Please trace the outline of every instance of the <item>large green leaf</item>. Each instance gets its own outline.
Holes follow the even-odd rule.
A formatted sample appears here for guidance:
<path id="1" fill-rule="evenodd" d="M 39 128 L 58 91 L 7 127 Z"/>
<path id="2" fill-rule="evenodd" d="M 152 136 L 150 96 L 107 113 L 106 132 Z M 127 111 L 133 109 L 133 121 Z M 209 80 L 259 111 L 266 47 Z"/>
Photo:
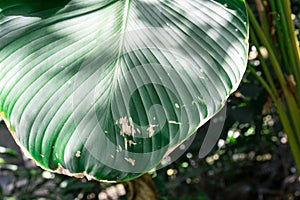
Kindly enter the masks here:
<path id="1" fill-rule="evenodd" d="M 105 180 L 129 180 L 155 167 L 168 152 L 187 138 L 216 113 L 220 110 L 229 94 L 236 89 L 244 73 L 247 59 L 248 40 L 248 25 L 244 2 L 240 0 L 70 0 L 56 0 L 47 2 L 40 0 L 6 0 L 0 2 L 0 112 L 18 143 L 43 168 L 70 175 Z"/>

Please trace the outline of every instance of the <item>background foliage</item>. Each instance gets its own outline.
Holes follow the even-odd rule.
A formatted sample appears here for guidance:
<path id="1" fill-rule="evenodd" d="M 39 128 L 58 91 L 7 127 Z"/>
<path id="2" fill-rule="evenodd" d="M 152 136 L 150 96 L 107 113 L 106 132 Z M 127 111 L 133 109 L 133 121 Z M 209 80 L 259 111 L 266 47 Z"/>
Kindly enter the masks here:
<path id="1" fill-rule="evenodd" d="M 158 189 L 161 199 L 229 199 L 300 199 L 300 180 L 288 143 L 288 139 L 280 123 L 274 107 L 266 91 L 252 74 L 248 71 L 244 77 L 243 81 L 236 93 L 231 96 L 228 101 L 226 122 L 220 140 L 207 157 L 201 159 L 198 157 L 200 144 L 205 135 L 208 125 L 199 129 L 193 143 L 180 158 L 166 167 L 150 173 Z M 0 147 L 0 199 L 126 199 L 124 188 L 122 184 L 107 184 L 95 182 L 88 182 L 84 179 L 77 179 L 49 173 L 42 170 L 23 157 L 19 150 Z M 292 5 L 297 32 L 300 28 L 300 1 L 293 0 Z M 259 74 L 260 70 L 260 62 L 255 58 L 249 61 L 249 65 L 255 66 Z M 15 148 L 7 138 L 0 142 L 5 147 Z M 3 130 L 5 125 L 1 124 L 1 139 L 7 132 Z M 249 50 L 255 54 L 256 49 L 252 46 Z M 250 1 L 250 6 L 255 2 Z"/>

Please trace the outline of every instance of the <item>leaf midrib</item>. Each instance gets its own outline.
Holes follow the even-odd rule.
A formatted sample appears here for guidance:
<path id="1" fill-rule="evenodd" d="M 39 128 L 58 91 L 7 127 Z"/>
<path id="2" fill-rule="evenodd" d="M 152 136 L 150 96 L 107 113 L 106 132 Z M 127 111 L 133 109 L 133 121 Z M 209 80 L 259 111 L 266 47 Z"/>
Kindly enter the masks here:
<path id="1" fill-rule="evenodd" d="M 127 28 L 128 18 L 130 10 L 130 6 L 131 0 L 125 0 L 123 12 L 122 23 L 120 34 L 120 43 L 118 51 L 118 55 L 116 61 L 114 65 L 114 70 L 115 68 L 113 75 L 111 89 L 112 87 L 111 91 L 112 91 L 116 91 L 113 89 L 116 88 L 118 84 L 116 83 L 118 83 L 117 78 L 118 80 L 118 74 L 121 72 L 120 65 L 121 67 L 120 63 L 124 48 L 125 38 Z M 113 93 L 111 92 L 110 99 L 111 101 L 113 97 Z"/>

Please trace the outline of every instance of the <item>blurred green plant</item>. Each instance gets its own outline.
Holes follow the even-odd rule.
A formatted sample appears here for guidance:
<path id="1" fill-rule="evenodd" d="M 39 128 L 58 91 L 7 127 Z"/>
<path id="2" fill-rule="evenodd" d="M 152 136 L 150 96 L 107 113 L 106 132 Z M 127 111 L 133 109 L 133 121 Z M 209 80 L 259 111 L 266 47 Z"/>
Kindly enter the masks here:
<path id="1" fill-rule="evenodd" d="M 254 45 L 257 48 L 258 58 L 261 64 L 261 71 L 250 64 L 249 68 L 268 92 L 276 108 L 282 124 L 286 133 L 287 133 L 290 145 L 297 165 L 298 171 L 300 171 L 300 86 L 300 63 L 299 44 L 296 35 L 296 33 L 292 19 L 291 4 L 289 0 L 256 0 L 255 2 L 260 23 L 259 23 L 252 10 L 248 5 L 247 8 L 251 25 L 250 28 L 250 40 Z M 272 63 L 269 66 L 267 62 Z"/>

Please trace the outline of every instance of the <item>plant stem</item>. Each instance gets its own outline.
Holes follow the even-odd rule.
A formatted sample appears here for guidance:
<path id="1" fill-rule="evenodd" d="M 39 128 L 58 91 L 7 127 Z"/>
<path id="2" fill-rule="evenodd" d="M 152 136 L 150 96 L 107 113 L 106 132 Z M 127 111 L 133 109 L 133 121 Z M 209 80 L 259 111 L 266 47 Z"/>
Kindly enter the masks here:
<path id="1" fill-rule="evenodd" d="M 271 41 L 270 32 L 269 25 L 268 27 L 268 22 L 265 10 L 265 8 L 262 3 L 261 0 L 255 0 L 255 1 L 257 8 L 261 24 L 263 30 L 266 35 L 266 37 L 267 37 L 269 41 Z"/>
<path id="2" fill-rule="evenodd" d="M 292 15 L 291 11 L 291 7 L 290 0 L 284 0 L 283 3 L 284 13 L 286 14 L 287 20 L 287 24 L 291 41 L 291 46 L 293 50 L 295 60 L 297 68 L 298 76 L 300 73 L 300 52 L 299 45 L 298 41 L 296 37 L 295 30 L 293 22 L 291 18 Z"/>
<path id="3" fill-rule="evenodd" d="M 295 99 L 287 84 L 282 70 L 276 55 L 273 50 L 272 46 L 268 40 L 266 36 L 259 25 L 254 15 L 248 5 L 246 5 L 248 11 L 250 22 L 253 28 L 253 30 L 257 35 L 259 39 L 263 46 L 265 46 L 269 54 L 269 57 L 273 67 L 274 71 L 284 95 L 286 103 L 288 109 L 286 113 L 281 102 L 276 97 L 274 102 L 285 131 L 289 138 L 292 151 L 294 155 L 295 161 L 296 161 L 298 170 L 300 171 L 300 122 L 300 115 L 299 108 Z M 266 81 L 262 82 L 262 79 L 259 79 L 260 81 L 265 87 L 269 93 L 274 91 L 273 86 L 269 87 L 266 87 Z M 273 81 L 269 81 L 271 85 Z M 274 93 L 270 96 L 275 96 Z M 267 76 L 270 73 L 266 73 Z M 281 23 L 285 23 L 284 21 Z M 290 54 L 287 56 L 291 56 Z"/>
<path id="4" fill-rule="evenodd" d="M 291 127 L 287 116 L 285 112 L 282 104 L 280 101 L 280 99 L 276 98 L 268 84 L 262 77 L 257 75 L 256 71 L 252 66 L 248 66 L 251 72 L 257 79 L 267 91 L 271 97 L 274 102 L 275 105 L 282 124 L 283 124 L 284 129 L 288 137 L 291 150 L 294 156 L 295 161 L 299 172 L 300 170 L 300 157 L 298 156 L 300 151 L 300 146 L 294 134 L 292 127 Z"/>
<path id="5" fill-rule="evenodd" d="M 270 0 L 272 1 L 269 1 L 272 13 L 274 13 L 274 19 L 276 31 L 276 33 L 278 34 L 274 35 L 278 37 L 276 38 L 279 44 L 280 50 L 277 51 L 280 53 L 281 53 L 281 57 L 280 57 L 283 64 L 283 67 L 288 74 L 290 74 L 292 73 L 289 67 L 291 64 L 289 63 L 289 59 L 285 59 L 287 58 L 286 46 L 285 45 L 284 39 L 280 39 L 280 38 L 284 38 L 282 27 L 280 25 L 277 13 L 277 9 L 274 0 Z"/>
<path id="6" fill-rule="evenodd" d="M 259 45 L 258 40 L 252 28 L 250 28 L 250 39 L 256 47 L 258 52 L 258 57 L 261 63 L 262 68 L 267 80 L 270 85 L 270 90 L 275 97 L 277 98 L 279 97 L 278 90 L 277 90 L 274 82 L 271 75 L 270 70 L 269 70 L 266 62 L 265 61 L 265 60 L 261 54 L 260 50 L 259 49 Z"/>
<path id="7" fill-rule="evenodd" d="M 290 65 L 292 73 L 296 81 L 296 83 L 300 84 L 300 61 L 299 50 L 297 42 L 293 23 L 291 17 L 290 3 L 289 0 L 276 0 L 277 5 L 279 14 L 280 14 L 280 21 L 279 25 L 281 26 L 283 31 L 284 39 L 286 46 L 287 55 L 286 59 L 290 60 Z M 298 87 L 296 94 L 299 103 L 300 99 L 300 87 Z"/>
<path id="8" fill-rule="evenodd" d="M 277 101 L 277 97 L 274 94 L 272 90 L 268 84 L 262 77 L 258 75 L 256 71 L 252 66 L 248 65 L 248 67 L 250 70 L 250 71 L 258 80 L 267 91 L 274 102 Z"/>

